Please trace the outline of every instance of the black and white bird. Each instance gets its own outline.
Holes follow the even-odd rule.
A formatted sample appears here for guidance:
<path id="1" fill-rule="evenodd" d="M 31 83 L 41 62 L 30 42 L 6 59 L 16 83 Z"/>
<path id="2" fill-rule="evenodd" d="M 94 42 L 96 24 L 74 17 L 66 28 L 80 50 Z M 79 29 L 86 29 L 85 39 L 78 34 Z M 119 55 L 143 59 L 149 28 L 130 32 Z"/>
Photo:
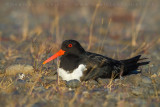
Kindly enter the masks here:
<path id="1" fill-rule="evenodd" d="M 60 51 L 55 54 L 49 58 L 45 61 L 42 63 L 44 64 L 60 56 L 61 56 L 60 61 L 60 65 L 57 71 L 62 79 L 68 81 L 73 80 L 86 81 L 92 79 L 96 80 L 98 78 L 111 78 L 112 76 L 117 77 L 123 76 L 129 74 L 133 71 L 138 69 L 138 67 L 144 65 L 149 64 L 149 61 L 143 62 L 142 61 L 147 58 L 144 58 L 140 59 L 141 55 L 136 56 L 132 58 L 125 60 L 115 60 L 111 58 L 98 54 L 85 51 L 78 41 L 74 40 L 65 40 L 62 44 Z M 141 62 L 138 61 L 142 60 L 141 61 Z"/>

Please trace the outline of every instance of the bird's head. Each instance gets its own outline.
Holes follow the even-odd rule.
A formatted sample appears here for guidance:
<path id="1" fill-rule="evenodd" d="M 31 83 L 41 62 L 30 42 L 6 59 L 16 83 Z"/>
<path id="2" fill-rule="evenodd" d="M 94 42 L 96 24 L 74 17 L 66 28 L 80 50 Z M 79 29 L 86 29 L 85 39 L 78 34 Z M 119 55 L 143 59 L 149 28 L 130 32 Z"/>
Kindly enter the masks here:
<path id="1" fill-rule="evenodd" d="M 67 54 L 76 55 L 78 56 L 83 54 L 84 52 L 85 54 L 85 51 L 78 41 L 74 40 L 66 40 L 62 43 L 61 48 L 56 54 L 55 54 L 49 58 L 45 61 L 42 63 L 45 64 L 51 61 L 52 60 L 53 60 L 58 57 L 64 55 L 69 55 Z"/>

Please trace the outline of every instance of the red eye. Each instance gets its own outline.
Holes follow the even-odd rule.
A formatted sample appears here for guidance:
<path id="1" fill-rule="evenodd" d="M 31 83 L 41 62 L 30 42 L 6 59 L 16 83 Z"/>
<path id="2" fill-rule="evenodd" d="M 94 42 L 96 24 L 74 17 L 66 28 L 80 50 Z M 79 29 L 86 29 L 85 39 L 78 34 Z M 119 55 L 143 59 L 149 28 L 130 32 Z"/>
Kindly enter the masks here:
<path id="1" fill-rule="evenodd" d="M 69 44 L 68 47 L 72 47 L 72 44 Z"/>

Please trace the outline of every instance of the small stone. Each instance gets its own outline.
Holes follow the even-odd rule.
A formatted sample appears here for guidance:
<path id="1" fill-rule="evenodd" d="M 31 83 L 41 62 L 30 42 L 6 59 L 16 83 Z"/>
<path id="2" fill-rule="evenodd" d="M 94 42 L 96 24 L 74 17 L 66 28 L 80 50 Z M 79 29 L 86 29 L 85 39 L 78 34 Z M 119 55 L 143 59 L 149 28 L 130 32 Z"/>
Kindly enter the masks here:
<path id="1" fill-rule="evenodd" d="M 126 76 L 124 81 L 123 79 L 123 83 L 131 83 L 136 86 L 138 86 L 142 81 L 142 79 L 140 75 L 138 74 L 134 74 L 132 75 Z"/>
<path id="2" fill-rule="evenodd" d="M 78 88 L 80 85 L 80 81 L 75 79 L 73 80 L 71 80 L 66 82 L 66 86 L 70 88 Z"/>
<path id="3" fill-rule="evenodd" d="M 151 84 L 147 84 L 142 82 L 139 86 L 145 88 L 144 90 L 147 90 L 153 86 Z"/>
<path id="4" fill-rule="evenodd" d="M 137 95 L 142 95 L 143 91 L 141 88 L 134 88 L 133 90 L 132 88 L 132 92 L 131 90 L 132 94 L 139 96 Z"/>
<path id="5" fill-rule="evenodd" d="M 114 82 L 119 82 L 121 80 L 119 79 L 115 79 Z"/>
<path id="6" fill-rule="evenodd" d="M 81 94 L 85 97 L 88 97 L 89 96 L 89 92 L 87 91 L 85 91 Z"/>
<path id="7" fill-rule="evenodd" d="M 149 94 L 154 95 L 155 93 L 156 92 L 152 89 L 150 89 L 149 92 Z"/>
<path id="8" fill-rule="evenodd" d="M 17 79 L 17 83 L 25 83 L 25 80 L 19 79 Z"/>
<path id="9" fill-rule="evenodd" d="M 128 98 L 131 96 L 127 93 L 129 92 L 120 92 L 117 94 L 118 98 L 116 99 L 120 98 L 121 99 L 129 97 Z"/>
<path id="10" fill-rule="evenodd" d="M 117 107 L 124 107 L 122 106 L 126 107 L 129 107 L 131 104 L 129 102 L 122 100 L 121 100 L 117 102 Z"/>
<path id="11" fill-rule="evenodd" d="M 113 99 L 109 99 L 108 102 L 107 107 L 116 107 L 117 105 L 117 100 Z"/>
<path id="12" fill-rule="evenodd" d="M 155 74 L 151 75 L 151 78 L 154 78 L 158 76 L 154 73 Z"/>
<path id="13" fill-rule="evenodd" d="M 45 79 L 50 80 L 57 80 L 57 75 L 52 75 L 54 76 L 50 75 L 52 76 L 46 76 Z"/>
<path id="14" fill-rule="evenodd" d="M 151 79 L 147 77 L 143 77 L 142 80 L 142 82 L 148 84 L 152 83 L 152 80 Z"/>
<path id="15" fill-rule="evenodd" d="M 145 104 L 147 104 L 146 100 L 145 100 L 141 98 L 136 98 L 134 101 L 134 107 L 146 107 L 147 105 Z"/>
<path id="16" fill-rule="evenodd" d="M 33 67 L 29 65 L 25 65 L 15 64 L 17 65 L 12 65 L 7 68 L 6 67 L 6 71 L 5 74 L 8 75 L 17 75 L 15 74 L 20 73 L 29 74 L 34 72 L 34 71 Z"/>
<path id="17" fill-rule="evenodd" d="M 41 101 L 40 102 L 36 102 L 36 103 L 31 106 L 33 107 L 42 107 L 46 106 L 46 103 Z"/>
<path id="18" fill-rule="evenodd" d="M 110 93 L 112 92 L 108 93 L 105 97 L 108 99 L 115 99 L 117 94 L 115 93 Z"/>
<path id="19" fill-rule="evenodd" d="M 25 74 L 21 73 L 18 74 L 18 79 L 23 80 L 25 78 Z"/>

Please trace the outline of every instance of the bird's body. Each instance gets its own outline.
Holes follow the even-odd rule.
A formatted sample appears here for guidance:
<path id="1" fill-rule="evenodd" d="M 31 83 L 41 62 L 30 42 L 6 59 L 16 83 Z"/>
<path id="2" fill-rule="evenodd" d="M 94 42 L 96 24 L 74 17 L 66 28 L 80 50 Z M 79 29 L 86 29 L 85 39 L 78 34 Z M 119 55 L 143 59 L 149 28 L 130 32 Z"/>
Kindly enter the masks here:
<path id="1" fill-rule="evenodd" d="M 137 70 L 139 66 L 148 64 L 150 62 L 137 62 L 142 59 L 140 59 L 141 55 L 139 55 L 130 59 L 124 60 L 115 60 L 111 58 L 98 54 L 85 51 L 79 43 L 80 42 L 78 42 L 74 40 L 67 40 L 62 43 L 62 45 L 61 50 L 56 54 L 54 55 L 49 59 L 44 62 L 45 63 L 49 62 L 50 60 L 54 59 L 59 56 L 61 56 L 60 61 L 60 66 L 58 69 L 59 76 L 61 76 L 63 80 L 69 81 L 75 79 L 79 80 L 80 81 L 86 81 L 92 79 L 102 78 L 106 78 L 117 77 L 129 74 L 132 71 Z"/>

